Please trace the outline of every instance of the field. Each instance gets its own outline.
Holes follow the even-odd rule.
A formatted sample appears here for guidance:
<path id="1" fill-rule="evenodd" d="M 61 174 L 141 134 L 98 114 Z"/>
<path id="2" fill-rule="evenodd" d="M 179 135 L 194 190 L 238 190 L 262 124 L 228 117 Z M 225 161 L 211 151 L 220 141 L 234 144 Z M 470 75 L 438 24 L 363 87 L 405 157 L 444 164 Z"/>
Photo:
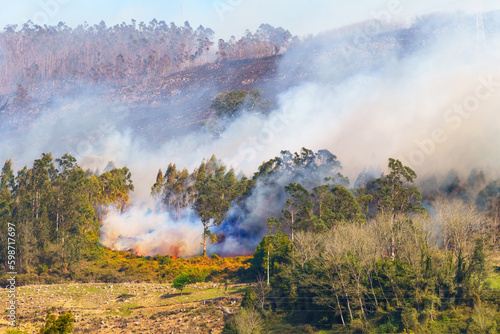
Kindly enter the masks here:
<path id="1" fill-rule="evenodd" d="M 244 285 L 228 285 L 213 283 L 200 283 L 188 286 L 182 293 L 166 284 L 142 283 L 124 283 L 114 284 L 94 283 L 76 284 L 69 284 L 19 286 L 17 299 L 18 305 L 17 313 L 19 329 L 27 333 L 37 333 L 43 325 L 48 309 L 57 314 L 68 311 L 72 312 L 75 318 L 74 328 L 76 333 L 221 333 L 227 313 L 235 313 L 239 307 L 241 299 L 246 288 Z M 7 332 L 7 322 L 4 314 L 0 322 L 0 332 Z M 2 290 L 2 304 L 7 302 L 7 293 Z"/>

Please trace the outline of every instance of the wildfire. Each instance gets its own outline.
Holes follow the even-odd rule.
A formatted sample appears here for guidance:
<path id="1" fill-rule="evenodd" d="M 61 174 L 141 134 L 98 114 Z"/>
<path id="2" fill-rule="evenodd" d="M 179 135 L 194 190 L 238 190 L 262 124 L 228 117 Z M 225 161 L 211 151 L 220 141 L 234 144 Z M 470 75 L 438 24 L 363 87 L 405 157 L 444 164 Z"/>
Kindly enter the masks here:
<path id="1" fill-rule="evenodd" d="M 170 246 L 168 252 L 169 255 L 172 256 L 173 259 L 176 259 L 181 251 L 181 249 L 183 245 L 182 243 L 178 243 L 180 244 L 172 245 Z"/>

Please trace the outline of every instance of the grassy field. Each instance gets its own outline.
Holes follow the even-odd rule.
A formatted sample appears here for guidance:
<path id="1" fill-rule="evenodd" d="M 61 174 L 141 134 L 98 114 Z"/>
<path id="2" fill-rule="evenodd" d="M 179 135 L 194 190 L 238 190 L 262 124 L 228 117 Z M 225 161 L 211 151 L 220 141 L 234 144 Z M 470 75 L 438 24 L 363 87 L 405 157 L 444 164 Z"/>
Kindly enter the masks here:
<path id="1" fill-rule="evenodd" d="M 237 312 L 245 287 L 241 285 L 228 285 L 213 283 L 201 283 L 188 286 L 181 295 L 179 291 L 171 288 L 169 284 L 139 283 L 99 284 L 85 283 L 81 284 L 39 285 L 25 286 L 18 288 L 18 328 L 26 333 L 38 333 L 48 310 L 58 314 L 71 311 L 75 317 L 75 333 L 220 333 L 224 325 L 225 317 L 222 306 L 232 313 Z M 0 332 L 5 333 L 8 329 L 5 313 L 0 321 Z M 2 291 L 2 303 L 7 303 L 7 293 Z"/>

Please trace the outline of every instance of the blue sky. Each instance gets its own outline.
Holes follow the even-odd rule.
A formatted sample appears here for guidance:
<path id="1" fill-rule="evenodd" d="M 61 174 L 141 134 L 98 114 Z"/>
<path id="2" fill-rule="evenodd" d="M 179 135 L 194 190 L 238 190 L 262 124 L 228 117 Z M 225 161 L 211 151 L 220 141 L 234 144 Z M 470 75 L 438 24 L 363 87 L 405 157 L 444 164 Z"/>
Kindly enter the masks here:
<path id="1" fill-rule="evenodd" d="M 435 11 L 475 11 L 475 1 L 471 0 L 304 0 L 150 0 L 26 0 L 22 1 L 0 0 L 0 28 L 4 27 L 8 24 L 21 24 L 29 20 L 39 24 L 44 23 L 54 25 L 61 21 L 71 26 L 75 26 L 86 21 L 91 25 L 104 20 L 108 26 L 123 22 L 128 22 L 132 19 L 148 22 L 154 18 L 180 24 L 187 20 L 196 28 L 200 24 L 213 29 L 218 37 L 227 38 L 231 35 L 240 36 L 247 29 L 254 30 L 262 23 L 268 23 L 275 26 L 282 26 L 297 35 L 315 34 L 326 30 L 359 21 L 389 14 L 392 19 L 404 20 Z M 482 0 L 484 10 L 499 9 L 500 5 L 497 0 Z"/>

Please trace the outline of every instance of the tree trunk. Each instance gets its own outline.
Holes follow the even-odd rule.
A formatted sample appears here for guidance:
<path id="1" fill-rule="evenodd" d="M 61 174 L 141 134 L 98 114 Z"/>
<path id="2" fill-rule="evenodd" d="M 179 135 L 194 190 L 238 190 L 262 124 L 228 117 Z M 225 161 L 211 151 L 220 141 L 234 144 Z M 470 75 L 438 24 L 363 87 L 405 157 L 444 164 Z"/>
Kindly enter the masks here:
<path id="1" fill-rule="evenodd" d="M 269 279 L 270 273 L 269 273 L 270 271 L 270 258 L 269 260 L 270 253 L 269 249 L 269 245 L 268 243 L 268 247 L 267 262 L 267 284 L 269 287 L 270 281 L 270 277 Z"/>
<path id="2" fill-rule="evenodd" d="M 203 243 L 203 256 L 206 257 L 207 255 L 207 239 L 206 241 L 208 228 L 204 223 L 204 229 L 202 245 Z"/>
<path id="3" fill-rule="evenodd" d="M 340 275 L 339 276 L 339 277 L 341 281 L 342 288 L 344 292 L 345 297 L 346 297 L 347 306 L 348 308 L 351 321 L 353 320 L 352 310 L 351 310 L 350 306 L 349 297 L 346 288 L 344 284 L 344 282 Z"/>
<path id="4" fill-rule="evenodd" d="M 343 316 L 342 310 L 341 307 L 337 293 L 335 293 L 336 298 L 341 318 L 341 319 L 343 326 L 345 326 L 345 322 Z"/>
<path id="5" fill-rule="evenodd" d="M 372 279 L 368 269 L 367 270 L 367 276 L 369 280 L 372 293 L 373 294 L 376 306 L 378 307 L 378 303 L 375 292 L 374 291 L 373 285 L 372 283 Z"/>

